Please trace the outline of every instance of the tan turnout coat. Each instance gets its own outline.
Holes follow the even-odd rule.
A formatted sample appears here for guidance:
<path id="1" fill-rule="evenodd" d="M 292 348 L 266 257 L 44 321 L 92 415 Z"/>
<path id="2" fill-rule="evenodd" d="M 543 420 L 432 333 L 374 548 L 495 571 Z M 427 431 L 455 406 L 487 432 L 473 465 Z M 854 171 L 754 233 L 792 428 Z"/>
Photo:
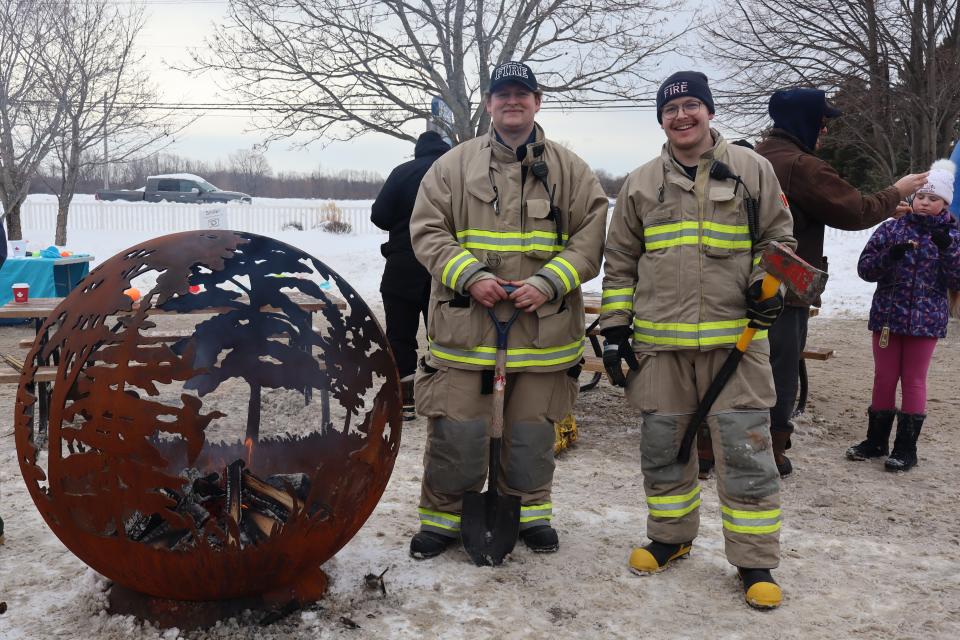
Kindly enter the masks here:
<path id="1" fill-rule="evenodd" d="M 535 142 L 528 145 L 526 159 L 518 161 L 515 152 L 490 134 L 462 143 L 439 159 L 422 180 L 410 224 L 412 244 L 418 259 L 433 276 L 429 315 L 430 364 L 468 369 L 493 369 L 497 334 L 485 307 L 471 300 L 465 288 L 481 278 L 500 277 L 507 280 L 525 280 L 547 294 L 549 301 L 533 313 L 522 313 L 509 333 L 507 371 L 551 371 L 571 367 L 579 361 L 583 349 L 584 317 L 580 284 L 596 276 L 600 268 L 608 202 L 593 172 L 577 155 L 546 139 L 537 124 Z M 547 181 L 560 213 L 562 239 L 558 243 L 556 224 L 550 215 L 549 193 L 529 168 L 538 159 L 544 160 L 548 169 Z M 505 320 L 512 311 L 512 303 L 502 302 L 497 305 L 498 316 Z M 528 166 L 526 181 L 521 183 L 521 166 Z"/>
<path id="2" fill-rule="evenodd" d="M 795 248 L 792 218 L 770 162 L 748 149 L 727 143 L 718 132 L 711 130 L 716 144 L 700 158 L 694 182 L 675 161 L 664 143 L 661 155 L 632 172 L 621 189 L 612 218 L 605 253 L 601 328 L 633 324 L 634 349 L 638 352 L 689 349 L 731 348 L 745 325 L 746 293 L 749 285 L 765 275 L 758 260 L 771 239 Z M 759 201 L 758 240 L 751 243 L 744 200 L 745 189 L 731 180 L 722 181 L 710 178 L 709 171 L 714 159 L 726 163 Z M 750 349 L 762 352 L 769 351 L 765 330 L 758 333 Z"/>

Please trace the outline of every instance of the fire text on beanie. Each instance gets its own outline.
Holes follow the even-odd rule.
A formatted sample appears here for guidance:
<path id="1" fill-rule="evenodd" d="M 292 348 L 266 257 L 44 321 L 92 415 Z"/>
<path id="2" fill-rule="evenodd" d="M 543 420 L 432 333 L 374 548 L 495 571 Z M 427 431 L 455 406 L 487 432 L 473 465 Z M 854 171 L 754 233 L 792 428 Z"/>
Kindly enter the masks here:
<path id="1" fill-rule="evenodd" d="M 703 73 L 695 71 L 682 71 L 675 73 L 665 80 L 658 90 L 656 98 L 657 121 L 662 123 L 662 111 L 665 104 L 676 98 L 693 97 L 702 101 L 707 107 L 710 114 L 715 114 L 715 108 L 707 77 Z"/>

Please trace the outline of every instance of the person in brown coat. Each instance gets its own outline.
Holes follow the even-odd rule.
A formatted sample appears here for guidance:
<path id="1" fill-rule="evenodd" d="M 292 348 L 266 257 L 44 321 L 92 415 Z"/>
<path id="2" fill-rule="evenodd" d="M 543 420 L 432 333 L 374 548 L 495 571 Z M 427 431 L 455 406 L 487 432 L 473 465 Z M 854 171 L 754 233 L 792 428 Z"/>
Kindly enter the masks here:
<path id="1" fill-rule="evenodd" d="M 814 266 L 827 271 L 827 258 L 823 254 L 825 227 L 851 231 L 867 229 L 897 213 L 903 199 L 924 184 L 927 173 L 906 175 L 893 185 L 871 195 L 865 195 L 847 182 L 825 161 L 814 155 L 820 136 L 826 132 L 828 119 L 840 116 L 841 112 L 827 102 L 824 91 L 812 88 L 796 88 L 775 91 L 769 101 L 768 110 L 774 126 L 754 150 L 770 161 L 788 201 L 794 222 L 793 234 L 797 241 L 797 255 Z M 769 332 L 770 356 L 777 396 L 776 404 L 771 410 L 771 430 L 775 457 L 781 477 L 792 473 L 792 465 L 784 453 L 789 446 L 793 425 L 791 421 L 798 391 L 800 355 L 805 347 L 809 307 L 788 292 L 783 312 Z M 910 210 L 904 202 L 902 212 Z M 821 306 L 819 299 L 813 305 Z"/>

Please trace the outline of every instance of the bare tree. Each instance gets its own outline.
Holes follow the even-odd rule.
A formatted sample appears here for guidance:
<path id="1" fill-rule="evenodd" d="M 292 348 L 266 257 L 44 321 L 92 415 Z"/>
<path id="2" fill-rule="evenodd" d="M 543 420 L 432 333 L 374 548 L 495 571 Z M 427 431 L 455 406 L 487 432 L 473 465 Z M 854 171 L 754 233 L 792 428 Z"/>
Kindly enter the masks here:
<path id="1" fill-rule="evenodd" d="M 50 149 L 64 116 L 64 104 L 57 96 L 52 78 L 64 72 L 63 52 L 58 49 L 52 27 L 59 5 L 41 0 L 4 0 L 0 13 L 0 198 L 6 218 L 9 239 L 22 239 L 20 208 L 28 193 L 31 180 Z"/>
<path id="2" fill-rule="evenodd" d="M 926 168 L 932 159 L 945 155 L 955 135 L 960 111 L 960 52 L 958 45 L 960 10 L 957 0 L 733 0 L 704 21 L 702 28 L 712 54 L 734 69 L 722 83 L 731 110 L 739 114 L 741 129 L 755 134 L 765 116 L 767 98 L 774 89 L 790 86 L 812 86 L 836 92 L 836 100 L 846 112 L 836 144 L 855 146 L 887 185 L 905 171 Z"/>
<path id="3" fill-rule="evenodd" d="M 53 155 L 55 184 L 51 186 L 58 196 L 58 212 L 55 237 L 55 244 L 66 245 L 69 207 L 76 190 L 78 178 L 85 167 L 103 166 L 106 161 L 122 162 L 136 154 L 140 155 L 172 141 L 172 135 L 186 125 L 175 126 L 171 112 L 162 112 L 150 107 L 158 101 L 157 91 L 149 81 L 142 64 L 143 56 L 135 52 L 134 45 L 144 25 L 143 6 L 136 4 L 123 8 L 107 0 L 77 0 L 64 4 L 54 23 L 54 33 L 69 70 L 55 79 L 57 92 L 62 98 L 65 109 L 62 128 L 55 140 Z M 109 158 L 105 157 L 103 141 L 109 137 Z"/>
<path id="4" fill-rule="evenodd" d="M 408 123 L 431 118 L 431 98 L 438 95 L 450 108 L 450 121 L 438 123 L 456 144 L 487 130 L 489 122 L 481 101 L 493 65 L 511 60 L 529 62 L 543 88 L 564 102 L 575 103 L 614 99 L 639 100 L 651 83 L 645 75 L 672 46 L 680 31 L 667 33 L 667 19 L 676 19 L 677 0 L 517 0 L 513 2 L 474 0 L 230 0 L 229 18 L 208 43 L 212 53 L 194 52 L 194 71 L 214 70 L 228 72 L 225 88 L 244 103 L 268 108 L 272 114 L 263 125 L 272 140 L 303 133 L 311 139 L 346 140 L 371 130 L 413 142 Z"/>
<path id="5" fill-rule="evenodd" d="M 229 169 L 236 177 L 239 183 L 238 190 L 253 195 L 261 195 L 260 191 L 265 181 L 273 172 L 261 149 L 239 149 L 229 155 Z"/>

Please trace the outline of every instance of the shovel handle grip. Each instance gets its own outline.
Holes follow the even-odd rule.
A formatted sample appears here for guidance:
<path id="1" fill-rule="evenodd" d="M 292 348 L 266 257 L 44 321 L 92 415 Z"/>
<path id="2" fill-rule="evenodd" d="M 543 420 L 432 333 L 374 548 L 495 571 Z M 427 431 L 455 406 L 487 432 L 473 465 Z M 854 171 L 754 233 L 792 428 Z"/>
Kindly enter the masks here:
<path id="1" fill-rule="evenodd" d="M 764 276 L 761 286 L 761 292 L 760 301 L 766 300 L 776 295 L 782 282 L 777 278 L 769 273 Z M 757 329 L 752 327 L 747 327 L 741 334 L 736 344 L 736 349 L 744 353 L 753 339 Z"/>

